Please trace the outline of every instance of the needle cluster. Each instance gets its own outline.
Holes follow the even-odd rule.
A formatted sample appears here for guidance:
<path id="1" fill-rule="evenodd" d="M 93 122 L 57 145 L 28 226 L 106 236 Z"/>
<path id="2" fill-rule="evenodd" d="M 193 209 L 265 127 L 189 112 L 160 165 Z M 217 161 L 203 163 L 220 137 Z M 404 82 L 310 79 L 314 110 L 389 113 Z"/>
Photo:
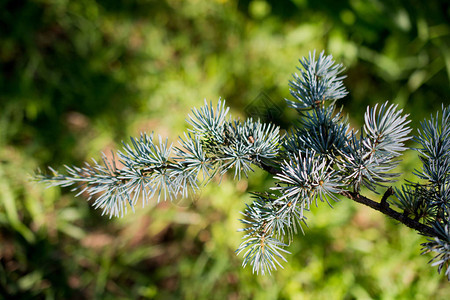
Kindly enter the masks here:
<path id="1" fill-rule="evenodd" d="M 223 100 L 219 100 L 216 106 L 206 102 L 203 107 L 193 109 L 187 120 L 191 127 L 173 146 L 165 139 L 144 133 L 138 138 L 131 138 L 131 143 L 123 143 L 123 148 L 115 154 L 119 163 L 109 161 L 104 154 L 101 164 L 94 160 L 81 167 L 67 167 L 63 174 L 51 169 L 53 174 L 36 174 L 38 179 L 53 186 L 71 187 L 89 199 L 94 198 L 94 206 L 110 216 L 123 216 L 129 206 L 133 210 L 139 201 L 144 205 L 154 196 L 158 201 L 188 196 L 190 192 L 195 192 L 215 176 L 221 176 L 230 170 L 237 181 L 259 167 L 273 175 L 276 182 L 269 192 L 254 193 L 253 200 L 242 213 L 244 239 L 236 253 L 244 253 L 243 266 L 250 265 L 254 272 L 264 274 L 282 266 L 280 261 L 286 261 L 287 248 L 296 232 L 303 232 L 311 206 L 325 202 L 330 206 L 344 196 L 381 212 L 426 236 L 429 240 L 423 244 L 424 252 L 434 252 L 433 265 L 437 265 L 439 273 L 443 268 L 450 281 L 450 107 L 442 107 L 442 114 L 423 122 L 415 138 L 420 147 L 415 148 L 424 167 L 415 173 L 421 181 L 417 183 L 408 182 L 398 190 L 389 187 L 379 203 L 360 194 L 363 187 L 376 192 L 397 179 L 400 174 L 392 173 L 404 151 L 408 149 L 405 144 L 411 137 L 408 116 L 398 106 L 387 102 L 367 108 L 364 117 L 364 126 L 359 130 L 353 129 L 335 101 L 348 95 L 342 80 L 343 65 L 335 64 L 333 57 L 313 52 L 300 61 L 300 66 L 289 83 L 293 99 L 286 102 L 298 112 L 298 123 L 286 134 L 281 134 L 277 126 L 249 119 L 243 122 L 231 118 Z"/>

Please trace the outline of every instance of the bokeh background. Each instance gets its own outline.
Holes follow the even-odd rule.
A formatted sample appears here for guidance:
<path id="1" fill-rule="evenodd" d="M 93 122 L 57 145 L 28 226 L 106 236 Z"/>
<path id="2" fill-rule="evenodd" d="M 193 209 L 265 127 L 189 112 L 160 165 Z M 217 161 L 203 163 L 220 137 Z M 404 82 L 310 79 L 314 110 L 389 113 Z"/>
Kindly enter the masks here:
<path id="1" fill-rule="evenodd" d="M 251 199 L 247 192 L 268 189 L 271 178 L 260 171 L 238 182 L 225 178 L 219 186 L 215 181 L 190 199 L 151 205 L 121 219 L 109 219 L 91 208 L 88 202 L 65 189 L 48 188 L 31 180 L 35 170 L 50 165 L 60 170 L 64 164 L 76 164 L 120 148 L 121 142 L 144 131 L 168 136 L 173 143 L 186 129 L 185 118 L 192 107 L 203 105 L 203 98 L 215 102 L 220 97 L 226 99 L 234 117 L 258 117 L 272 121 L 286 129 L 295 121 L 296 113 L 285 106 L 284 98 L 290 98 L 288 84 L 300 58 L 312 50 L 325 51 L 347 67 L 345 83 L 350 93 L 342 102 L 354 128 L 360 128 L 366 106 L 390 100 L 410 114 L 413 126 L 449 102 L 450 54 L 450 10 L 448 1 L 346 0 L 307 1 L 167 0 L 0 0 L 0 299 L 430 299 L 445 299 L 450 293 L 450 283 L 427 264 L 432 255 L 420 256 L 420 243 L 425 240 L 412 231 L 360 205 L 344 199 L 332 209 L 323 204 L 311 211 L 306 236 L 298 236 L 290 248 L 289 262 L 271 276 L 258 276 L 241 267 L 242 259 L 233 253 L 241 241 L 239 213 Z M 399 170 L 403 173 L 402 180 L 415 178 L 410 173 L 420 165 L 415 153 L 405 155 Z"/>

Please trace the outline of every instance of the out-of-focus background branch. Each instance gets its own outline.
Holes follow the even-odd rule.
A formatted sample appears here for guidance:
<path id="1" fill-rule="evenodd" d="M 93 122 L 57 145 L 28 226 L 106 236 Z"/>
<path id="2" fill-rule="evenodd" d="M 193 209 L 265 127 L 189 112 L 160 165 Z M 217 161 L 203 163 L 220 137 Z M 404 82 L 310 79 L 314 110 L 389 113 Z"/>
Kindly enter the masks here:
<path id="1" fill-rule="evenodd" d="M 87 0 L 2 0 L 0 6 L 0 296 L 43 299 L 134 299 L 138 298 L 179 299 L 212 299 L 284 298 L 321 299 L 368 298 L 443 299 L 450 291 L 447 281 L 426 263 L 432 256 L 419 256 L 421 238 L 411 230 L 350 201 L 342 201 L 332 210 L 325 206 L 311 211 L 306 236 L 299 236 L 290 248 L 289 264 L 271 277 L 258 277 L 240 266 L 243 258 L 233 255 L 243 234 L 237 232 L 239 212 L 249 200 L 248 191 L 262 191 L 272 184 L 270 177 L 261 171 L 236 183 L 225 178 L 220 185 L 212 184 L 190 199 L 151 205 L 119 220 L 102 217 L 82 198 L 75 198 L 69 190 L 47 189 L 30 181 L 33 170 L 50 165 L 76 164 L 119 147 L 121 141 L 142 131 L 154 131 L 174 141 L 185 129 L 185 117 L 193 106 L 202 106 L 204 98 L 215 101 L 220 97 L 225 98 L 234 116 L 261 118 L 287 128 L 295 121 L 296 113 L 286 108 L 284 98 L 289 98 L 288 82 L 300 58 L 313 49 L 324 50 L 346 66 L 348 96 L 341 101 L 356 128 L 360 127 L 366 105 L 392 100 L 410 114 L 414 125 L 450 100 L 450 9 L 447 1 L 306 1 L 249 1 L 217 0 L 213 1 Z M 406 155 L 398 171 L 405 172 L 404 179 L 412 179 L 411 172 L 420 165 L 412 152 Z"/>

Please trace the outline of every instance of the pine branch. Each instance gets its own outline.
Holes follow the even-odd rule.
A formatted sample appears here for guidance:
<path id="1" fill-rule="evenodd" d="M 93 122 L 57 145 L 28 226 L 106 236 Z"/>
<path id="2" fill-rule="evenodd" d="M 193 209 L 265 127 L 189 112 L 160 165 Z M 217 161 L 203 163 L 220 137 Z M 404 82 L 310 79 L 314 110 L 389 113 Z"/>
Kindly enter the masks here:
<path id="1" fill-rule="evenodd" d="M 152 196 L 171 200 L 177 196 L 188 197 L 188 191 L 196 192 L 203 183 L 208 183 L 217 174 L 222 175 L 233 168 L 235 179 L 240 180 L 243 173 L 246 177 L 257 166 L 269 173 L 277 180 L 271 192 L 255 194 L 253 203 L 244 211 L 245 239 L 236 251 L 245 253 L 243 265 L 251 264 L 255 273 L 268 273 L 277 268 L 287 252 L 284 248 L 292 241 L 293 234 L 306 225 L 306 213 L 313 204 L 317 206 L 323 202 L 338 201 L 338 194 L 382 213 L 430 238 L 423 245 L 424 252 L 434 252 L 433 265 L 438 265 L 438 273 L 446 267 L 446 276 L 450 278 L 450 106 L 442 109 L 442 115 L 431 116 L 431 120 L 421 123 L 422 128 L 414 139 L 422 146 L 417 150 L 423 167 L 413 173 L 426 183 L 408 182 L 399 189 L 387 188 L 379 203 L 362 195 L 359 190 L 363 186 L 377 193 L 377 188 L 401 175 L 390 172 L 399 164 L 398 158 L 407 148 L 404 143 L 411 138 L 408 116 L 396 105 L 386 102 L 380 106 L 368 107 L 364 116 L 364 124 L 360 132 L 350 128 L 348 120 L 335 105 L 336 100 L 344 97 L 347 93 L 340 74 L 344 68 L 322 52 L 316 61 L 315 52 L 301 61 L 300 75 L 294 74 L 294 80 L 290 81 L 291 93 L 295 101 L 286 100 L 299 114 L 299 123 L 286 135 L 281 135 L 278 126 L 248 119 L 244 122 L 231 119 L 224 101 L 219 100 L 216 107 L 206 102 L 200 109 L 194 108 L 186 121 L 192 126 L 174 148 L 160 137 L 158 141 L 153 140 L 153 135 L 142 134 L 139 139 L 131 138 L 131 144 L 124 143 L 122 150 L 117 152 L 122 166 L 116 166 L 114 159 L 110 161 L 103 156 L 103 165 L 94 161 L 81 167 L 66 167 L 66 176 L 53 170 L 53 175 L 37 174 L 35 178 L 54 186 L 70 187 L 89 198 L 95 198 L 93 206 L 112 216 L 123 216 L 129 205 L 133 210 L 140 197 L 144 206 Z M 395 206 L 403 212 L 392 209 L 390 204 Z"/>

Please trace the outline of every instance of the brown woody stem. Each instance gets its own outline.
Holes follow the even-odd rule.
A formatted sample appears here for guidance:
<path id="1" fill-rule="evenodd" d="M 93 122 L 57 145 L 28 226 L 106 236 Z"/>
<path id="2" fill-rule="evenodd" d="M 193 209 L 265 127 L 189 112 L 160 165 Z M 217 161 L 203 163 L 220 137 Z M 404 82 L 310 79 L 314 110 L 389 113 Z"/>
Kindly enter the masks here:
<path id="1" fill-rule="evenodd" d="M 433 228 L 410 218 L 405 214 L 397 212 L 389 207 L 389 203 L 387 201 L 388 197 L 394 194 L 394 191 L 391 186 L 384 194 L 380 202 L 374 201 L 356 192 L 345 191 L 341 191 L 340 194 L 358 203 L 363 204 L 388 216 L 400 222 L 406 226 L 417 231 L 422 234 L 430 237 L 437 236 Z M 281 171 L 276 168 L 262 164 L 261 163 L 261 168 L 273 175 L 277 174 Z"/>
<path id="2" fill-rule="evenodd" d="M 355 192 L 345 191 L 340 192 L 340 194 L 356 202 L 363 204 L 388 216 L 419 232 L 424 235 L 429 236 L 435 236 L 436 234 L 434 230 L 430 227 L 410 218 L 403 214 L 391 209 L 386 201 L 389 196 L 393 194 L 393 191 L 389 193 L 389 188 L 380 203 L 374 201 L 361 195 L 361 194 Z"/>

